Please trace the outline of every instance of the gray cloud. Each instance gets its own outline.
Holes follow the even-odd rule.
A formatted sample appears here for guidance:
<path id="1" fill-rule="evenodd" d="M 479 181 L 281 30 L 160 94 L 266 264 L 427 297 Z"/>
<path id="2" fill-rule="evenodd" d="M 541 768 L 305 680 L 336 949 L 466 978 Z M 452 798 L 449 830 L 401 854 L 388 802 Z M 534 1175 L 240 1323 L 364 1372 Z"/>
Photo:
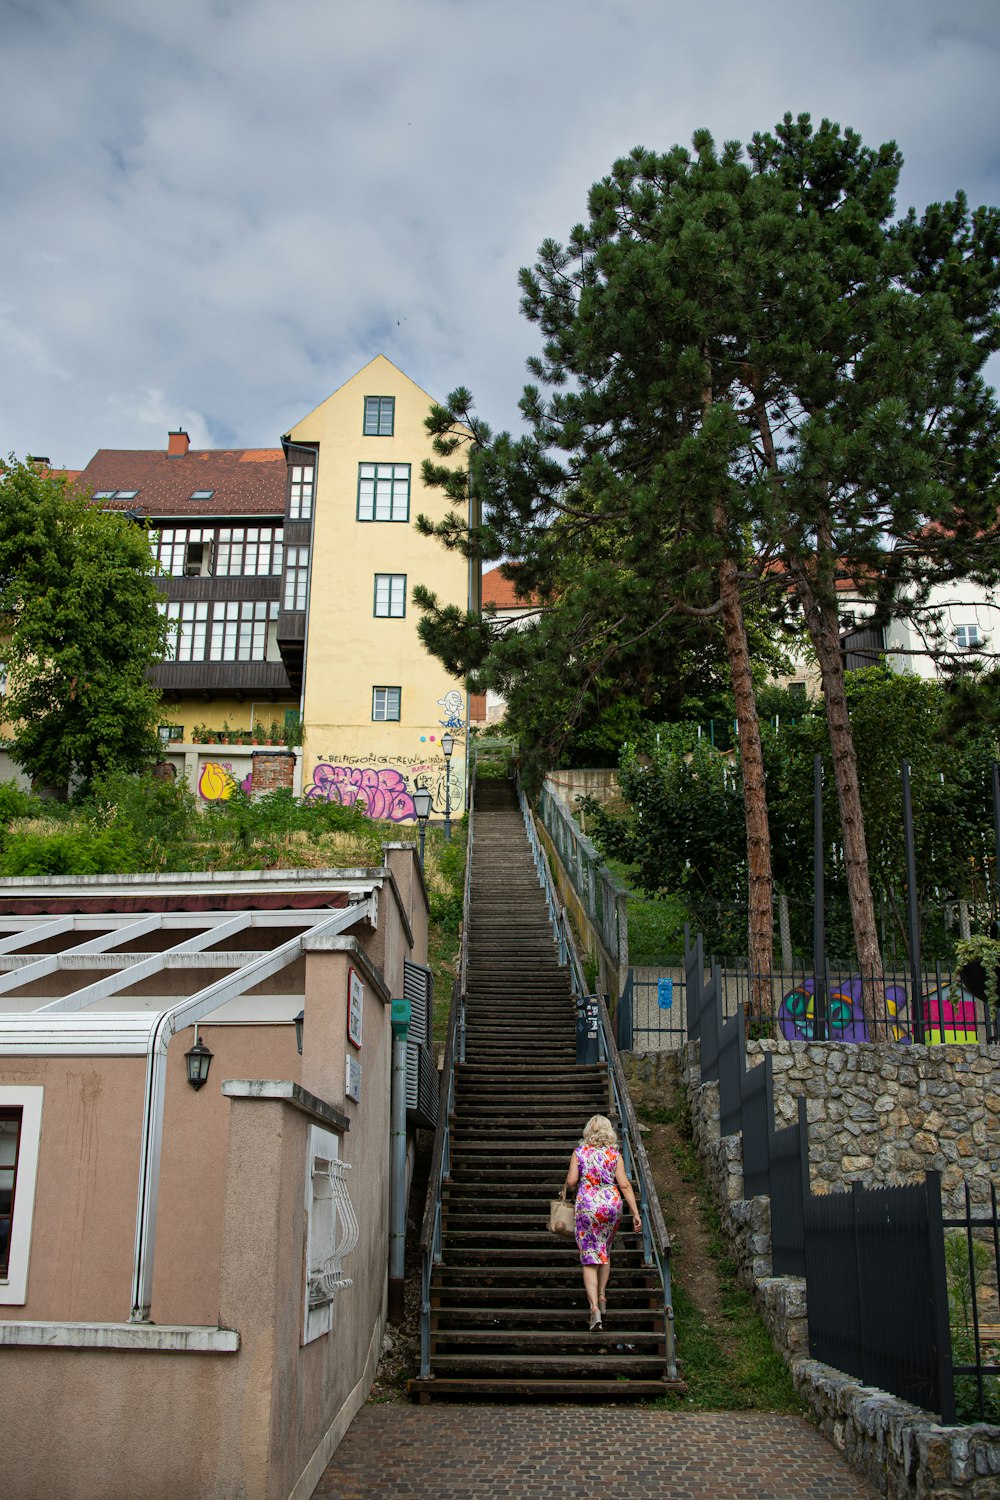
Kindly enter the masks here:
<path id="1" fill-rule="evenodd" d="M 944 16 L 937 0 L 718 1 L 698 9 L 669 0 L 506 0 L 388 0 L 364 9 L 334 0 L 31 0 L 0 0 L 4 85 L 0 100 L 0 446 L 79 466 L 99 446 L 159 446 L 168 426 L 183 421 L 198 444 L 267 444 L 380 350 L 436 395 L 469 383 L 494 424 L 510 423 L 536 333 L 519 315 L 516 274 L 546 234 L 562 238 L 585 213 L 587 187 L 637 142 L 663 149 L 707 124 L 720 141 L 770 126 L 788 108 L 852 123 L 870 143 L 894 137 L 907 157 L 900 207 L 944 197 L 963 185 L 974 202 L 998 200 L 1000 12 L 992 0 L 956 0 Z"/>

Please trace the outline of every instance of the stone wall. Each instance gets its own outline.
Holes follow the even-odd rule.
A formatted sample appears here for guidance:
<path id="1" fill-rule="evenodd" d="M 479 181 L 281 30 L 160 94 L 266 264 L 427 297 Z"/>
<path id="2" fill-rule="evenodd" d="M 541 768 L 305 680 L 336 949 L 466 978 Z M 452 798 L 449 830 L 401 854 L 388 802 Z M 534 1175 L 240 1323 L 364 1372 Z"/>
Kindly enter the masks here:
<path id="1" fill-rule="evenodd" d="M 694 1135 L 742 1283 L 751 1290 L 762 1318 L 821 1430 L 857 1473 L 889 1500 L 992 1500 L 1000 1495 L 1000 1428 L 983 1425 L 943 1427 L 930 1414 L 809 1357 L 806 1283 L 800 1278 L 771 1276 L 770 1199 L 743 1199 L 741 1137 L 720 1135 L 718 1083 L 701 1083 L 698 1043 L 688 1043 L 679 1054 L 624 1054 L 621 1060 L 636 1107 L 662 1105 L 679 1067 Z M 997 1047 L 909 1048 L 864 1046 L 839 1048 L 803 1043 L 749 1043 L 748 1064 L 774 1050 L 775 1109 L 778 1126 L 795 1120 L 799 1093 L 808 1099 L 811 1151 L 813 1180 L 837 1187 L 867 1172 L 874 1183 L 915 1179 L 940 1156 L 942 1165 L 972 1171 L 973 1124 L 983 1125 L 985 1160 L 995 1160 L 1000 1051 Z M 861 1155 L 872 1158 L 867 1167 L 845 1165 Z M 962 1098 L 957 1089 L 968 1090 L 967 1110 Z M 913 1156 L 921 1165 L 903 1167 Z M 848 1119 L 859 1131 L 844 1129 Z"/>
<path id="2" fill-rule="evenodd" d="M 811 1180 L 814 1190 L 838 1189 L 857 1179 L 867 1186 L 893 1186 L 920 1180 L 927 1169 L 940 1171 L 946 1212 L 964 1212 L 963 1179 L 968 1181 L 975 1202 L 989 1202 L 990 1180 L 1000 1180 L 1000 1045 L 901 1046 L 893 1043 L 839 1045 L 828 1043 L 753 1041 L 747 1043 L 748 1067 L 760 1062 L 765 1049 L 772 1052 L 776 1127 L 796 1122 L 798 1096 L 807 1098 Z"/>

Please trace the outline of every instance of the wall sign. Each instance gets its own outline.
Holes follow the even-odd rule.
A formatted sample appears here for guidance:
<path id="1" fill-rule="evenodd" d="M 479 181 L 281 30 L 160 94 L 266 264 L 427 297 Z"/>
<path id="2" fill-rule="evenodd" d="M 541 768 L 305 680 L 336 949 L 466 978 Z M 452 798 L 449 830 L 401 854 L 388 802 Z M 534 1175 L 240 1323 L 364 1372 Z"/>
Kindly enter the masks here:
<path id="1" fill-rule="evenodd" d="M 673 981 L 671 977 L 660 977 L 657 982 L 657 1000 L 659 1009 L 672 1009 L 673 1003 Z"/>
<path id="2" fill-rule="evenodd" d="M 348 1098 L 356 1102 L 360 1101 L 362 1069 L 360 1061 L 349 1056 L 346 1061 L 345 1093 Z"/>
<path id="3" fill-rule="evenodd" d="M 362 1045 L 364 986 L 357 972 L 351 967 L 348 977 L 348 1022 L 347 1026 L 348 1038 L 353 1045 L 359 1049 Z"/>

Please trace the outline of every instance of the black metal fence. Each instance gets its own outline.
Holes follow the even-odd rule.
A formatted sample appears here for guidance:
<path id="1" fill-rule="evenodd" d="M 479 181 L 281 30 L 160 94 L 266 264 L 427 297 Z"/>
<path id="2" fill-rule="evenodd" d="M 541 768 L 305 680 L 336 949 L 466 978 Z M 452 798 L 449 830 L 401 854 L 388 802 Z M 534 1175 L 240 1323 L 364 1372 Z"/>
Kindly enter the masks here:
<path id="1" fill-rule="evenodd" d="M 949 1293 L 944 1227 L 958 1227 L 958 1221 L 942 1221 L 940 1175 L 931 1172 L 916 1186 L 868 1189 L 855 1182 L 847 1192 L 813 1195 L 809 1184 L 807 1102 L 799 1098 L 797 1123 L 777 1131 L 774 1125 L 772 1054 L 767 1051 L 758 1067 L 746 1068 L 747 1015 L 741 1006 L 726 1018 L 723 1005 L 724 975 L 716 963 L 705 981 L 700 943 L 688 946 L 685 965 L 689 1008 L 689 1037 L 700 1041 L 702 1082 L 718 1081 L 722 1134 L 742 1133 L 744 1195 L 770 1197 L 773 1273 L 806 1277 L 810 1355 L 954 1422 L 956 1413 L 951 1341 L 955 1336 L 954 1295 Z M 957 1373 L 977 1386 L 981 1416 L 1000 1385 L 991 1379 L 1000 1369 L 986 1362 L 992 1333 L 1000 1346 L 1000 1304 L 995 1300 L 1000 1276 L 1000 1243 L 993 1197 L 993 1298 L 982 1305 L 996 1310 L 996 1326 L 978 1315 L 974 1292 L 970 1304 L 972 1339 Z M 966 1235 L 981 1232 L 986 1221 L 969 1219 Z M 969 1250 L 970 1263 L 983 1253 Z"/>
<path id="2" fill-rule="evenodd" d="M 965 1214 L 943 1220 L 956 1405 L 959 1419 L 988 1421 L 1000 1425 L 1000 1242 L 1000 1218 L 995 1185 L 991 1185 L 990 1207 L 974 1211 L 969 1188 L 965 1185 Z"/>

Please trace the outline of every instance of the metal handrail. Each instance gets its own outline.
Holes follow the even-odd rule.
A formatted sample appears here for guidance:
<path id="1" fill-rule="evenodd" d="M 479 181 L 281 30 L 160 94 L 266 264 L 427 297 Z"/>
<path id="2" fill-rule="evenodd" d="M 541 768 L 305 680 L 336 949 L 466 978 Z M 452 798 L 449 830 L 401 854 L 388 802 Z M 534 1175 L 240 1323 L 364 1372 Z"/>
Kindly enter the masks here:
<path id="1" fill-rule="evenodd" d="M 433 1267 L 442 1260 L 442 1186 L 450 1175 L 451 1153 L 451 1120 L 455 1109 L 456 1061 L 464 1061 L 465 1053 L 469 918 L 471 899 L 471 874 L 473 861 L 475 781 L 473 776 L 469 794 L 466 858 L 459 968 L 452 990 L 433 1150 L 420 1239 L 422 1265 L 420 1378 L 430 1378 L 430 1296 Z"/>
<path id="2" fill-rule="evenodd" d="M 606 1003 L 601 995 L 589 995 L 567 911 L 560 901 L 552 879 L 545 852 L 539 841 L 530 807 L 522 789 L 518 786 L 519 801 L 541 886 L 545 892 L 561 965 L 568 967 L 574 1000 L 596 999 L 599 1017 L 598 1056 L 607 1065 L 613 1104 L 620 1123 L 623 1162 L 627 1176 L 638 1183 L 642 1230 L 644 1264 L 657 1270 L 662 1285 L 667 1374 L 669 1379 L 677 1379 L 676 1349 L 669 1260 L 670 1242 L 647 1156 L 621 1064 Z"/>

